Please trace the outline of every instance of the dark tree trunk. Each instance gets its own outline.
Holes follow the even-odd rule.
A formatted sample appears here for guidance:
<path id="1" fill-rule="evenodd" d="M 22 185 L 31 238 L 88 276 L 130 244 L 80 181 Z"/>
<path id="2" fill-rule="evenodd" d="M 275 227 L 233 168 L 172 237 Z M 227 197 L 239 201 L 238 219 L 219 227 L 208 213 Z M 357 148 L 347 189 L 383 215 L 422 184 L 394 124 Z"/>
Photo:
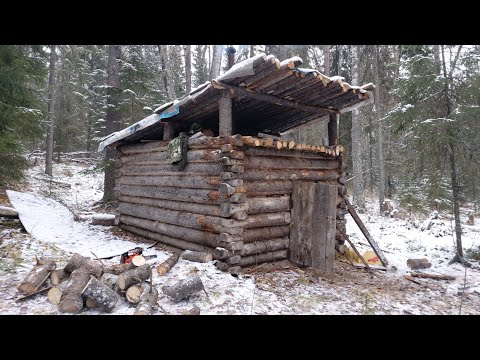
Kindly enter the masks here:
<path id="1" fill-rule="evenodd" d="M 192 73 L 191 56 L 191 47 L 190 45 L 186 45 L 184 46 L 185 56 L 185 63 L 186 83 L 186 94 L 189 94 L 191 90 Z"/>
<path id="2" fill-rule="evenodd" d="M 385 191 L 385 174 L 384 167 L 383 144 L 383 139 L 381 118 L 382 116 L 380 101 L 379 81 L 378 58 L 379 54 L 378 49 L 378 45 L 374 45 L 374 62 L 375 86 L 375 109 L 377 125 L 377 135 L 378 151 L 377 158 L 378 156 L 379 178 L 379 182 L 378 189 L 379 193 L 380 213 L 382 216 L 383 212 L 383 207 Z"/>
<path id="3" fill-rule="evenodd" d="M 167 45 L 158 45 L 162 75 L 162 80 L 166 96 L 167 96 L 168 100 L 174 100 L 176 96 L 173 87 L 173 81 L 172 77 L 170 64 L 169 62 L 168 49 Z"/>
<path id="4" fill-rule="evenodd" d="M 108 87 L 107 92 L 107 102 L 106 125 L 106 135 L 110 134 L 118 130 L 118 116 L 117 112 L 120 92 L 121 92 L 120 85 L 119 70 L 120 66 L 118 61 L 121 54 L 120 46 L 116 45 L 109 45 L 108 67 L 107 82 Z M 116 150 L 109 147 L 107 147 L 105 153 L 105 165 L 104 194 L 103 198 L 104 202 L 108 202 L 114 199 L 115 176 L 114 169 L 114 161 Z"/>
<path id="5" fill-rule="evenodd" d="M 49 90 L 47 102 L 48 102 L 47 113 L 47 122 L 48 126 L 47 135 L 46 160 L 45 171 L 46 174 L 52 176 L 53 147 L 54 124 L 54 93 L 55 73 L 56 51 L 56 46 L 52 44 L 51 49 L 50 57 L 49 76 Z"/>
<path id="6" fill-rule="evenodd" d="M 324 64 L 324 75 L 329 76 L 330 76 L 330 45 L 325 45 L 323 46 Z"/>

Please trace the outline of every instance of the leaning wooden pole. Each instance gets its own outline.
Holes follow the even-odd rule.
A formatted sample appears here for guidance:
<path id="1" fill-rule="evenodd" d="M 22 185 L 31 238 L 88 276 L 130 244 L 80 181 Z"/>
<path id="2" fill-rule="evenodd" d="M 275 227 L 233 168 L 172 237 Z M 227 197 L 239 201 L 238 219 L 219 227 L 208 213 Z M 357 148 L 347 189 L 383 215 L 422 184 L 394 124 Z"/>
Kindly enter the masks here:
<path id="1" fill-rule="evenodd" d="M 343 198 L 347 206 L 349 212 L 357 224 L 369 243 L 372 248 L 380 260 L 383 266 L 387 267 L 388 263 L 388 262 L 383 253 L 380 249 L 377 244 L 372 237 L 361 220 L 356 211 L 350 203 L 347 198 Z"/>

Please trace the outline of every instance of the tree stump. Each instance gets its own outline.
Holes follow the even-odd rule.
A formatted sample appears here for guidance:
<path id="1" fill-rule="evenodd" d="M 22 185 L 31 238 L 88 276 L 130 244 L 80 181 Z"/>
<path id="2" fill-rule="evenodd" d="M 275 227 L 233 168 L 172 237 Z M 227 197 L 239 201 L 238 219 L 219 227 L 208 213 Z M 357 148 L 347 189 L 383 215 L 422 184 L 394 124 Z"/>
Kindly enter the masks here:
<path id="1" fill-rule="evenodd" d="M 55 268 L 56 264 L 54 261 L 47 259 L 37 259 L 37 262 L 35 266 L 29 273 L 18 287 L 18 291 L 24 294 L 28 295 L 33 293 L 40 288 L 40 286 L 44 283 L 51 273 Z"/>
<path id="2" fill-rule="evenodd" d="M 132 285 L 143 281 L 148 279 L 151 275 L 151 269 L 150 265 L 146 264 L 139 267 L 129 270 L 124 273 L 119 275 L 118 284 L 121 290 L 128 289 Z"/>
<path id="3" fill-rule="evenodd" d="M 194 262 L 204 263 L 212 261 L 213 257 L 214 256 L 210 253 L 204 252 L 200 252 L 187 250 L 182 253 L 182 259 Z"/>
<path id="4" fill-rule="evenodd" d="M 104 310 L 105 312 L 110 313 L 113 309 L 118 301 L 120 296 L 116 293 L 108 286 L 94 277 L 91 277 L 90 281 L 86 285 L 82 292 L 83 296 L 94 300 L 98 307 Z"/>
<path id="5" fill-rule="evenodd" d="M 82 268 L 78 268 L 72 272 L 69 280 L 61 298 L 59 305 L 59 310 L 63 313 L 74 313 L 72 314 L 80 313 L 82 309 L 84 304 L 81 293 L 89 281 L 91 276 L 89 272 Z"/>
<path id="6" fill-rule="evenodd" d="M 155 286 L 150 284 L 148 291 L 143 292 L 140 300 L 133 315 L 151 315 L 153 312 L 157 302 L 158 298 L 158 291 Z"/>
<path id="7" fill-rule="evenodd" d="M 204 290 L 203 284 L 199 276 L 194 276 L 194 277 L 180 281 L 172 286 L 163 286 L 162 290 L 164 294 L 172 298 L 174 302 L 178 302 L 189 297 L 196 292 Z"/>

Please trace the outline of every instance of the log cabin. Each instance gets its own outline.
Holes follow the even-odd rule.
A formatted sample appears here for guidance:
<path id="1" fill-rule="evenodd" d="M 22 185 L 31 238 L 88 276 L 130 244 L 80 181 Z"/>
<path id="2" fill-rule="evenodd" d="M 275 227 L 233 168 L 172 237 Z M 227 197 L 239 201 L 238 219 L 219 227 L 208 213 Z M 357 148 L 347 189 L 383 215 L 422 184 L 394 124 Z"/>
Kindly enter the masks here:
<path id="1" fill-rule="evenodd" d="M 345 223 L 346 205 L 345 162 L 346 148 L 338 142 L 338 123 L 340 115 L 373 101 L 373 84 L 354 86 L 347 83 L 340 76 L 328 77 L 315 70 L 302 68 L 302 58 L 296 57 L 281 61 L 271 55 L 260 54 L 234 65 L 222 75 L 197 87 L 184 97 L 160 106 L 153 114 L 122 130 L 103 138 L 98 151 L 109 147 L 116 150 L 115 170 L 117 211 L 116 222 L 122 229 L 183 250 L 205 251 L 213 254 L 218 269 L 225 270 L 286 259 L 302 266 L 311 266 L 326 272 L 332 272 L 335 249 L 347 239 Z M 318 145 L 299 143 L 287 139 L 285 134 L 312 123 L 323 123 L 329 139 L 319 139 Z M 198 132 L 185 140 L 186 164 L 180 167 L 168 159 L 167 146 L 173 138 L 189 132 L 193 123 L 208 131 Z"/>

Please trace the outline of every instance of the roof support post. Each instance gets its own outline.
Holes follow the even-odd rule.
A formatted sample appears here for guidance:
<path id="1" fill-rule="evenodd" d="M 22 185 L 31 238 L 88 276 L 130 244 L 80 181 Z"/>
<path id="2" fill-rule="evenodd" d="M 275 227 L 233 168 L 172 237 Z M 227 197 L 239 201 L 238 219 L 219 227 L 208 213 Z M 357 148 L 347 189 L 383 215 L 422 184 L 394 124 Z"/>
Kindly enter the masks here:
<path id="1" fill-rule="evenodd" d="M 173 140 L 175 134 L 175 130 L 174 129 L 173 124 L 169 123 L 164 123 L 164 125 L 163 140 L 166 141 Z"/>
<path id="2" fill-rule="evenodd" d="M 232 130 L 233 126 L 232 121 L 232 99 L 228 91 L 224 91 L 219 101 L 219 137 L 227 137 L 232 135 Z"/>
<path id="3" fill-rule="evenodd" d="M 338 132 L 338 123 L 339 115 L 337 114 L 330 114 L 329 116 L 330 118 L 328 124 L 328 138 L 329 146 L 339 145 Z"/>

